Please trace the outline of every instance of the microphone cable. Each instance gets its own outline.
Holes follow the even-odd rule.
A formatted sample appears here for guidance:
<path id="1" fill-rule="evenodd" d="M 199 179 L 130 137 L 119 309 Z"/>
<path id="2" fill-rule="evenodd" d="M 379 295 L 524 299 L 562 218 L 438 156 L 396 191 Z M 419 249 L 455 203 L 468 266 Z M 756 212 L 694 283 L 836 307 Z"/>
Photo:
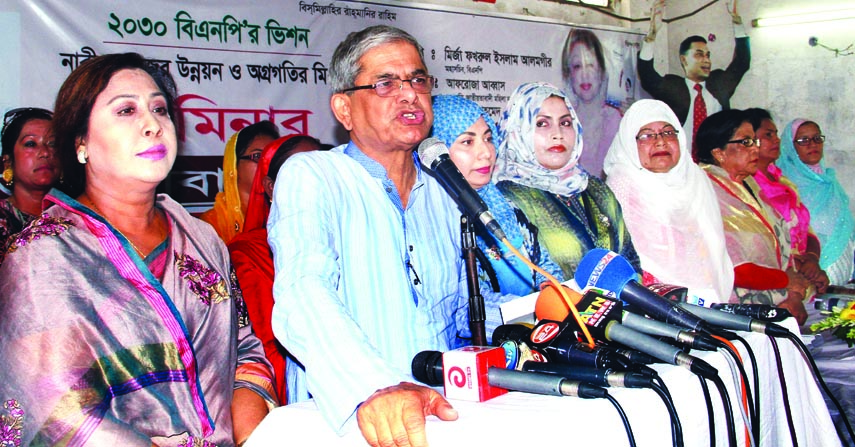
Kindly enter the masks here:
<path id="1" fill-rule="evenodd" d="M 823 391 L 836 408 L 845 426 L 850 439 L 855 440 L 855 434 L 853 434 L 853 429 L 847 416 L 838 400 L 834 396 L 823 379 L 815 362 L 812 356 L 800 338 L 791 332 L 789 332 L 787 336 L 799 349 L 805 359 L 807 359 L 812 369 L 815 381 L 820 385 Z"/>
<path id="2" fill-rule="evenodd" d="M 683 447 L 684 443 L 682 426 L 671 396 L 667 389 L 660 386 L 658 382 L 654 380 L 652 388 L 655 393 L 659 395 L 665 405 L 671 420 L 671 426 L 672 442 L 674 447 Z"/>
<path id="3" fill-rule="evenodd" d="M 759 420 L 754 418 L 755 414 L 754 400 L 751 394 L 747 374 L 745 370 L 741 356 L 734 345 L 729 341 L 723 338 L 717 338 L 721 345 L 719 351 L 725 358 L 728 362 L 733 375 L 734 388 L 742 393 L 742 398 L 739 406 L 746 428 L 746 444 L 752 447 L 756 446 L 755 426 L 759 426 Z"/>
<path id="4" fill-rule="evenodd" d="M 636 447 L 636 441 L 627 416 L 621 405 L 619 403 L 610 393 L 606 393 L 604 397 L 612 404 L 618 413 L 621 419 L 627 434 L 630 447 Z"/>
<path id="5" fill-rule="evenodd" d="M 576 321 L 585 337 L 590 348 L 594 348 L 595 342 L 586 325 L 582 319 L 574 303 L 567 294 L 562 285 L 555 277 L 533 263 L 519 252 L 510 242 L 506 237 L 500 240 L 515 256 L 521 260 L 528 266 L 542 275 L 554 286 Z"/>
<path id="6" fill-rule="evenodd" d="M 754 413 L 753 418 L 756 424 L 752 425 L 755 441 L 759 447 L 760 441 L 760 423 L 761 419 L 760 402 L 760 388 L 758 364 L 756 358 L 753 348 L 750 345 L 743 337 L 733 332 L 733 337 L 732 339 L 740 342 L 745 350 L 751 362 L 753 377 Z"/>
<path id="7" fill-rule="evenodd" d="M 719 376 L 708 377 L 715 385 L 720 395 L 724 409 L 725 418 L 728 435 L 728 445 L 731 447 L 736 447 L 737 444 L 733 414 L 731 401 L 723 381 Z"/>
<path id="8" fill-rule="evenodd" d="M 775 356 L 775 360 L 778 373 L 778 376 L 781 387 L 785 413 L 793 447 L 798 447 L 798 442 L 795 430 L 793 418 L 790 406 L 789 396 L 786 385 L 785 375 L 779 348 L 777 341 L 772 337 L 770 339 Z"/>
<path id="9" fill-rule="evenodd" d="M 705 402 L 707 410 L 708 416 L 708 421 L 710 440 L 710 447 L 716 447 L 715 420 L 711 398 L 711 396 L 708 385 L 705 378 L 697 376 L 700 382 L 703 393 L 705 398 Z"/>

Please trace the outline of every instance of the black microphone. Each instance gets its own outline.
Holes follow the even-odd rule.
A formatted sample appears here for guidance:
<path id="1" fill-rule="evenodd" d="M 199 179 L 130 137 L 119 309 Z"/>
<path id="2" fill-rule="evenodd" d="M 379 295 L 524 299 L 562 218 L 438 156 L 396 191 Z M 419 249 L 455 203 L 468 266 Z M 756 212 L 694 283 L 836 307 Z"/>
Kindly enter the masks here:
<path id="1" fill-rule="evenodd" d="M 747 316 L 759 320 L 769 322 L 780 322 L 793 315 L 787 309 L 779 308 L 773 306 L 761 304 L 743 304 L 721 303 L 712 303 L 710 308 L 733 314 Z"/>
<path id="2" fill-rule="evenodd" d="M 435 173 L 438 180 L 454 200 L 462 207 L 463 211 L 471 217 L 478 220 L 500 241 L 507 237 L 489 211 L 487 206 L 477 193 L 469 184 L 451 159 L 447 147 L 444 142 L 436 138 L 427 138 L 419 144 L 418 153 L 422 163 Z"/>
<path id="3" fill-rule="evenodd" d="M 447 398 L 461 398 L 474 397 L 466 400 L 484 401 L 510 390 L 530 393 L 587 398 L 605 397 L 607 393 L 605 389 L 590 384 L 573 381 L 559 376 L 511 370 L 495 366 L 496 362 L 486 359 L 486 356 L 502 358 L 492 354 L 500 348 L 469 347 L 443 353 L 432 351 L 422 351 L 415 356 L 411 365 L 414 378 L 428 385 L 444 384 Z M 450 370 L 445 374 L 445 367 Z"/>
<path id="4" fill-rule="evenodd" d="M 678 366 L 682 366 L 706 378 L 717 377 L 718 373 L 716 369 L 703 360 L 685 353 L 680 349 L 637 331 L 624 326 L 618 321 L 623 311 L 621 302 L 605 296 L 593 290 L 588 290 L 577 305 L 580 314 L 588 316 L 583 322 L 593 337 L 599 340 L 613 341 L 643 352 L 668 363 Z M 571 314 L 562 323 L 578 334 L 581 333 L 581 327 Z M 539 334 L 533 333 L 531 338 L 534 339 Z"/>
<path id="5" fill-rule="evenodd" d="M 557 375 L 567 379 L 604 387 L 649 388 L 653 386 L 652 382 L 652 378 L 645 374 L 633 372 L 617 371 L 611 369 L 589 368 L 571 366 L 553 363 L 547 363 L 532 361 L 526 361 L 522 366 L 523 371 L 533 372 Z"/>
<path id="6" fill-rule="evenodd" d="M 710 324 L 731 330 L 763 333 L 770 336 L 777 337 L 788 337 L 790 332 L 784 327 L 774 323 L 769 323 L 741 315 L 730 314 L 722 311 L 685 303 L 678 303 L 678 306 L 702 318 Z"/>

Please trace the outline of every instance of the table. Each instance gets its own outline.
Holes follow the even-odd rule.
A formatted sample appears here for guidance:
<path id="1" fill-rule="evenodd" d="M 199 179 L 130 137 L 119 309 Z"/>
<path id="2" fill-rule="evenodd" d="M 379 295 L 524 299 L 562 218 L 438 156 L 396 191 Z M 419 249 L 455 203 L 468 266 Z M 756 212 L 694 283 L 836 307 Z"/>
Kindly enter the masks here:
<path id="1" fill-rule="evenodd" d="M 628 445 L 626 433 L 614 407 L 605 400 L 585 400 L 573 397 L 542 396 L 516 392 L 511 392 L 483 403 L 450 401 L 460 414 L 458 421 L 446 422 L 431 416 L 427 421 L 427 437 L 431 446 L 486 445 L 506 446 L 534 442 L 543 445 L 567 445 L 576 444 L 620 447 Z M 814 381 L 809 367 L 793 344 L 787 340 L 778 340 L 781 353 L 797 438 L 800 446 L 839 446 L 840 442 L 818 387 Z M 367 446 L 354 422 L 341 438 L 326 424 L 312 400 L 275 409 L 266 417 L 246 443 L 246 447 L 282 445 L 292 441 L 308 442 L 312 445 Z M 760 373 L 760 399 L 761 417 L 760 446 L 783 447 L 791 444 L 772 346 L 764 334 L 740 333 L 754 350 Z M 685 447 L 706 447 L 710 445 L 706 408 L 699 380 L 685 369 L 669 365 L 655 365 L 672 394 L 683 429 Z M 618 400 L 626 412 L 638 446 L 671 446 L 670 419 L 662 400 L 652 390 L 609 388 L 609 392 Z M 734 405 L 739 401 L 735 394 L 729 365 L 723 355 L 717 352 L 694 352 L 699 357 L 718 369 Z M 727 446 L 727 436 L 721 399 L 714 385 L 710 384 L 716 427 L 716 445 Z M 746 445 L 741 414 L 735 407 L 734 414 L 739 446 Z M 740 343 L 735 343 L 743 358 L 749 378 L 753 376 L 746 352 Z M 798 327 L 791 318 L 783 324 L 797 335 Z"/>

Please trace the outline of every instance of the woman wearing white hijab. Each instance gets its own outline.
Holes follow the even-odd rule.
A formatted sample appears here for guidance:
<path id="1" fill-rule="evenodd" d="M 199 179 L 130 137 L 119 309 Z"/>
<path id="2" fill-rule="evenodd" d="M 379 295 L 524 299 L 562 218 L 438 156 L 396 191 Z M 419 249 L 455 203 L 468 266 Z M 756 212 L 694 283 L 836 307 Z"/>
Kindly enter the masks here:
<path id="1" fill-rule="evenodd" d="M 691 299 L 701 304 L 730 301 L 734 276 L 732 263 L 727 253 L 718 202 L 710 181 L 706 174 L 693 162 L 679 121 L 667 105 L 660 101 L 646 99 L 635 102 L 627 111 L 620 124 L 619 130 L 605 158 L 604 167 L 608 184 L 621 204 L 624 219 L 640 258 L 646 284 L 658 282 L 689 287 Z"/>

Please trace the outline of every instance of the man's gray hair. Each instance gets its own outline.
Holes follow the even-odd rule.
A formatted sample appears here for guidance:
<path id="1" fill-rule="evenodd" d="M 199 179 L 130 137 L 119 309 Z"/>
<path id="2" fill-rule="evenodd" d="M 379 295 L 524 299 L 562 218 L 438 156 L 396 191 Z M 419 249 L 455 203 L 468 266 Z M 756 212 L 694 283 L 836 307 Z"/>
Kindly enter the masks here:
<path id="1" fill-rule="evenodd" d="M 381 45 L 397 42 L 406 42 L 411 44 L 418 50 L 422 64 L 424 66 L 423 49 L 413 36 L 404 31 L 394 27 L 383 25 L 379 25 L 366 28 L 360 31 L 350 33 L 337 47 L 333 54 L 330 64 L 330 81 L 333 92 L 337 93 L 354 86 L 355 80 L 361 72 L 362 68 L 359 64 L 360 58 L 370 50 Z"/>

